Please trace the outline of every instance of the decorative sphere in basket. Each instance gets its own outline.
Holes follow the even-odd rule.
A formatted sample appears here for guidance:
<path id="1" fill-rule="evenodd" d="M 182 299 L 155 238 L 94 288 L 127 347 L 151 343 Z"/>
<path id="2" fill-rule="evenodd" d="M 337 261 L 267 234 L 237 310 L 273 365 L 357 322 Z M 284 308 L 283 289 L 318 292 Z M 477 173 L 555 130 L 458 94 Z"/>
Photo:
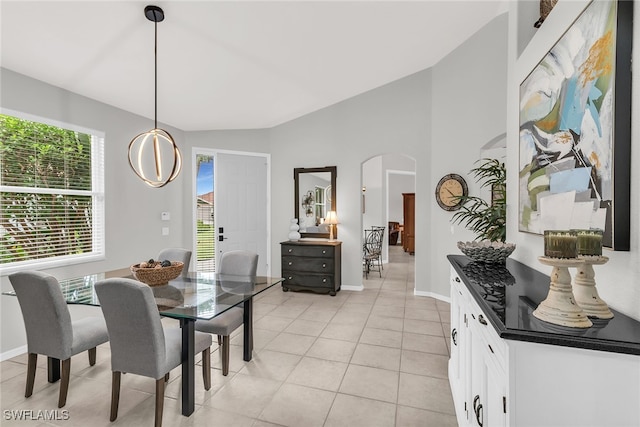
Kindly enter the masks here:
<path id="1" fill-rule="evenodd" d="M 163 267 L 160 262 L 155 263 L 147 262 L 132 265 L 130 268 L 133 275 L 136 279 L 150 286 L 155 286 L 166 285 L 171 280 L 173 280 L 180 276 L 184 266 L 183 262 L 173 261 L 168 266 L 166 260 Z"/>
<path id="2" fill-rule="evenodd" d="M 486 240 L 478 242 L 458 242 L 457 245 L 460 250 L 468 257 L 476 261 L 487 263 L 504 264 L 509 255 L 515 250 L 516 245 L 512 243 L 493 242 Z"/>

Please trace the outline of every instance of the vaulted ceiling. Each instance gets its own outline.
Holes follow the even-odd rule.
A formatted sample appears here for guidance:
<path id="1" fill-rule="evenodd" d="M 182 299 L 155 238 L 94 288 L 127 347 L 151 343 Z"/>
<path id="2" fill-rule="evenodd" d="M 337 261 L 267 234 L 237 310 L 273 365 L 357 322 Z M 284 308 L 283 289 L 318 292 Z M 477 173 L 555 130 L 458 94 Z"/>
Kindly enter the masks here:
<path id="1" fill-rule="evenodd" d="M 2 1 L 0 5 L 1 27 L 1 66 L 82 95 L 149 118 L 154 117 L 154 24 L 146 19 L 143 10 L 148 3 L 164 8 L 165 20 L 158 24 L 158 121 L 185 130 L 268 128 L 330 105 L 432 66 L 507 8 L 506 0 L 382 1 L 162 1 L 154 3 L 135 1 Z"/>

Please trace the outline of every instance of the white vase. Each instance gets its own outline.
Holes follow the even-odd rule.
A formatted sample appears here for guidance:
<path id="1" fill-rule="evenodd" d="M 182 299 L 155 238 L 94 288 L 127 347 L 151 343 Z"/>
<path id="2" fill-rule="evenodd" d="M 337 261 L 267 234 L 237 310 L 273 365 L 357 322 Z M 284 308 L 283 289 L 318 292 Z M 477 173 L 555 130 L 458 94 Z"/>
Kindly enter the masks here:
<path id="1" fill-rule="evenodd" d="M 289 240 L 292 241 L 297 241 L 299 240 L 301 236 L 298 230 L 299 230 L 298 219 L 293 217 L 290 221 L 291 223 L 290 227 L 290 231 L 288 235 Z"/>

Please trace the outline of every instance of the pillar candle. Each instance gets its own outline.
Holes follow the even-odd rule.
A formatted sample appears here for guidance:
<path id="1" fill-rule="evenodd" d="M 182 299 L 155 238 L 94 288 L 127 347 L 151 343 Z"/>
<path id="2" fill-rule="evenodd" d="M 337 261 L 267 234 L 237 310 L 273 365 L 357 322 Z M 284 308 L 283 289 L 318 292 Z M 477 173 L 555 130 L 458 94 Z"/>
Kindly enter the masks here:
<path id="1" fill-rule="evenodd" d="M 575 231 L 571 230 L 544 230 L 544 252 L 545 256 L 555 258 L 577 258 L 577 235 Z"/>
<path id="2" fill-rule="evenodd" d="M 588 230 L 576 230 L 577 240 L 577 255 L 594 256 L 598 256 L 602 255 L 602 238 L 603 232 L 599 229 L 592 229 Z"/>

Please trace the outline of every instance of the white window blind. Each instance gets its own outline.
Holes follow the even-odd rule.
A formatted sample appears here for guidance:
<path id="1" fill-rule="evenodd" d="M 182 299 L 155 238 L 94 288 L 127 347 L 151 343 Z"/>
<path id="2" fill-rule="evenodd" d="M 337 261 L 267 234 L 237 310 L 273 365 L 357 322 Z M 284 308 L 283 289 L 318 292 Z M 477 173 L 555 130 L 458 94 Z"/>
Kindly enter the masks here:
<path id="1" fill-rule="evenodd" d="M 104 258 L 104 137 L 100 132 L 83 129 L 69 125 L 56 123 L 19 114 L 6 115 L 0 113 L 0 266 L 4 274 L 20 269 L 50 267 Z"/>

